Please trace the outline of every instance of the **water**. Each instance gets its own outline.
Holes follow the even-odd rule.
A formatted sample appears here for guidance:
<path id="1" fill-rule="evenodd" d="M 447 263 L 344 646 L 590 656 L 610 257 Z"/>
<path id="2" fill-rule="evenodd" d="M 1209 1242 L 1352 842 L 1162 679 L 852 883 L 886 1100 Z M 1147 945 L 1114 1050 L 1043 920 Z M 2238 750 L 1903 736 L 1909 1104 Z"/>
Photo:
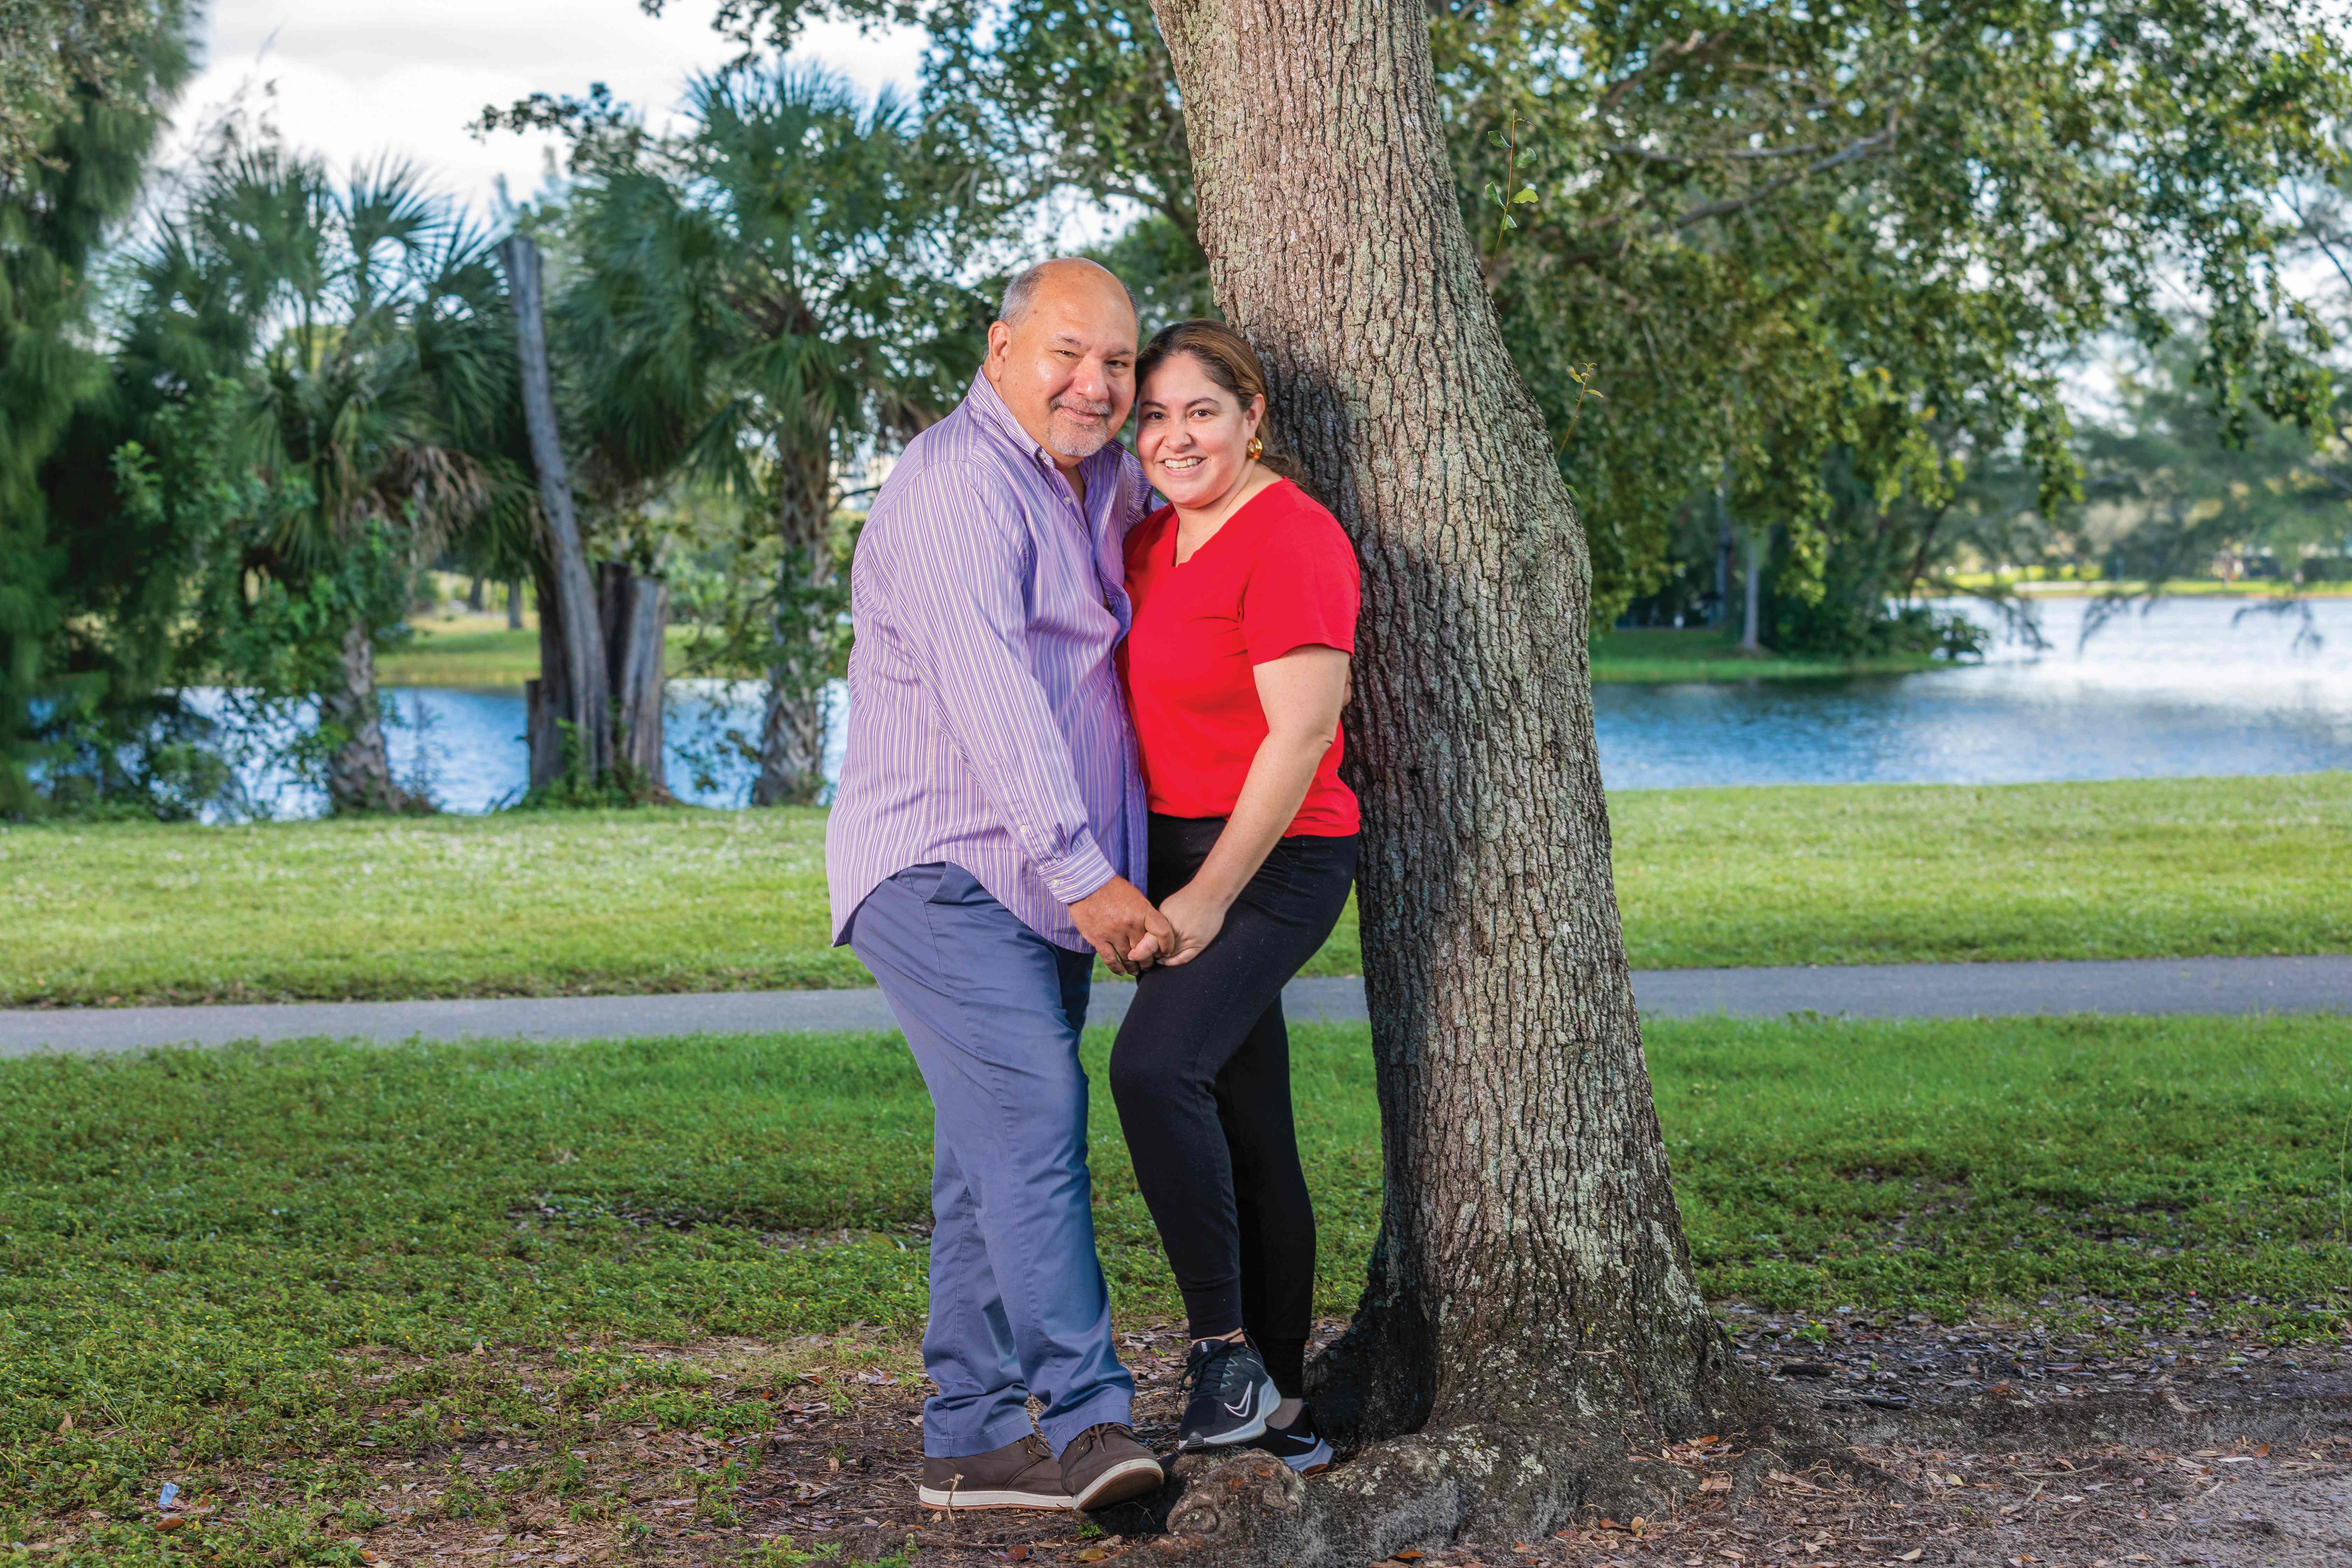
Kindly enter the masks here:
<path id="1" fill-rule="evenodd" d="M 2086 600 L 2053 600 L 2038 606 L 2048 650 L 2004 642 L 1983 665 L 1906 677 L 1598 687 L 1593 695 L 1603 778 L 1610 788 L 1864 782 L 1972 783 L 2296 772 L 2352 768 L 2352 599 L 2311 602 L 2317 647 L 2295 646 L 2301 621 L 2237 614 L 2243 602 L 2180 598 L 2109 624 L 2077 649 Z M 519 795 L 526 783 L 521 690 L 429 688 L 386 693 L 405 722 L 389 736 L 396 773 L 423 775 L 445 809 L 478 813 Z M 745 804 L 754 768 L 720 740 L 729 731 L 756 737 L 761 698 L 756 682 L 675 681 L 670 689 L 668 787 L 684 801 L 719 807 Z M 320 799 L 288 777 L 254 773 L 247 785 L 279 816 L 316 813 Z M 836 687 L 835 737 L 826 773 L 837 775 L 844 697 Z"/>
<path id="2" fill-rule="evenodd" d="M 526 713 L 521 688 L 386 688 L 387 749 L 396 779 L 419 785 L 445 810 L 476 814 L 513 803 L 527 788 Z M 746 805 L 757 768 L 745 748 L 756 745 L 763 706 L 763 689 L 758 681 L 671 680 L 664 722 L 668 742 L 665 782 L 680 801 L 705 806 L 731 807 Z M 323 809 L 323 795 L 281 768 L 255 765 L 240 770 L 247 794 L 271 815 L 283 817 L 315 815 Z M 838 777 L 846 703 L 845 691 L 837 682 L 830 693 L 834 721 L 824 765 L 828 780 Z M 221 691 L 201 689 L 189 693 L 193 707 L 216 716 L 226 707 Z"/>
<path id="3" fill-rule="evenodd" d="M 1602 685 L 1594 693 L 1604 784 L 1614 789 L 1729 784 L 1905 782 L 1983 784 L 2159 776 L 2296 773 L 2352 767 L 2352 599 L 2309 602 L 2319 647 L 2296 646 L 2300 619 L 2238 613 L 2244 601 L 2172 599 L 2105 626 L 2077 647 L 2088 600 L 2050 600 L 2038 605 L 2047 651 L 2004 642 L 1982 665 L 1903 677 L 1654 686 Z"/>

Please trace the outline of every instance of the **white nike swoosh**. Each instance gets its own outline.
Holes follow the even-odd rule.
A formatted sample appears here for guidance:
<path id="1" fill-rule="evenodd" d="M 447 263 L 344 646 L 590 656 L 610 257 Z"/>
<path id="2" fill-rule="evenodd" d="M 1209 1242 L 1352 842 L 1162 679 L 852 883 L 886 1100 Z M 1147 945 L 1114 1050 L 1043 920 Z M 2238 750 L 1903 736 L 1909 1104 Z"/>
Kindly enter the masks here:
<path id="1" fill-rule="evenodd" d="M 1255 1403 L 1255 1393 L 1246 1396 L 1240 1405 L 1224 1404 L 1222 1407 L 1237 1418 L 1244 1418 L 1250 1414 Z"/>

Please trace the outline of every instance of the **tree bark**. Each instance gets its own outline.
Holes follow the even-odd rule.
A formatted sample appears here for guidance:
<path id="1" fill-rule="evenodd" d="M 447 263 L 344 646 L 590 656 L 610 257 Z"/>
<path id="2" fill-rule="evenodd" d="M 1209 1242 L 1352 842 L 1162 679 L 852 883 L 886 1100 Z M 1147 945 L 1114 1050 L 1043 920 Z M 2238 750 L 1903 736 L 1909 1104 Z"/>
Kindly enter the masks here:
<path id="1" fill-rule="evenodd" d="M 533 790 L 551 786 L 563 776 L 567 764 L 562 722 L 573 710 L 569 661 L 551 583 L 552 563 L 544 554 L 535 566 L 533 580 L 541 611 L 538 626 L 541 675 L 526 683 L 526 735 L 529 762 L 528 781 Z"/>
<path id="2" fill-rule="evenodd" d="M 1537 408 L 1508 359 L 1458 202 L 1432 78 L 1425 0 L 1155 0 L 1185 100 L 1204 247 L 1220 307 L 1264 356 L 1275 390 L 1275 424 L 1359 546 L 1366 596 L 1348 746 L 1365 818 L 1359 894 L 1386 1162 L 1381 1229 L 1353 1326 L 1314 1372 L 1321 1408 L 1354 1443 L 1419 1434 L 1359 1458 L 1352 1492 L 1386 1489 L 1379 1507 L 1306 1488 L 1307 1513 L 1234 1509 L 1212 1488 L 1179 1507 L 1170 1527 L 1209 1559 L 1358 1563 L 1420 1538 L 1553 1529 L 1591 1492 L 1595 1454 L 1623 1458 L 1626 1442 L 1715 1427 L 1745 1384 L 1695 1284 L 1648 1081 L 1613 887 L 1589 690 L 1589 552 Z"/>
<path id="3" fill-rule="evenodd" d="M 320 721 L 341 731 L 346 738 L 329 756 L 326 781 L 330 810 L 337 815 L 406 810 L 412 803 L 393 779 L 386 743 L 377 703 L 372 629 L 356 620 L 344 631 L 341 647 L 341 689 L 321 695 Z"/>
<path id="4" fill-rule="evenodd" d="M 508 628 L 511 630 L 523 630 L 524 621 L 523 590 L 521 578 L 514 578 L 507 585 L 507 597 L 506 609 Z"/>
<path id="5" fill-rule="evenodd" d="M 1715 556 L 1715 601 L 1710 613 L 1710 626 L 1720 626 L 1728 618 L 1735 534 L 1729 513 L 1726 486 L 1719 482 L 1714 495 L 1717 536 Z"/>
<path id="6" fill-rule="evenodd" d="M 1739 648 L 1745 654 L 1760 657 L 1764 651 L 1760 643 L 1760 586 L 1769 542 L 1769 530 L 1750 526 L 1746 531 L 1743 623 Z"/>
<path id="7" fill-rule="evenodd" d="M 486 589 L 486 579 L 477 573 L 471 577 L 466 599 L 467 607 L 472 614 L 480 615 L 486 613 L 485 593 Z"/>
<path id="8" fill-rule="evenodd" d="M 665 782 L 664 750 L 665 644 L 668 613 L 667 583 L 619 563 L 601 563 L 597 568 L 603 630 L 609 661 L 609 679 L 614 722 L 614 773 L 645 798 L 669 799 Z"/>
<path id="9" fill-rule="evenodd" d="M 532 239 L 516 233 L 499 245 L 517 326 L 522 394 L 551 566 L 541 578 L 541 690 L 549 690 L 549 652 L 560 652 L 560 689 L 550 692 L 551 715 L 572 726 L 576 760 L 588 784 L 601 782 L 610 770 L 613 739 L 605 657 L 594 587 L 583 549 L 557 423 L 545 339 L 539 252 Z M 534 741 L 532 751 L 534 784 L 542 747 Z M 547 634 L 551 618 L 557 624 L 553 642 Z"/>
<path id="10" fill-rule="evenodd" d="M 782 550 L 772 626 L 772 649 L 761 734 L 760 771 L 751 794 L 754 806 L 814 803 L 824 790 L 823 763 L 827 734 L 825 694 L 831 674 L 832 590 L 835 577 L 831 541 L 832 486 L 829 452 L 814 448 L 782 474 L 779 520 Z"/>

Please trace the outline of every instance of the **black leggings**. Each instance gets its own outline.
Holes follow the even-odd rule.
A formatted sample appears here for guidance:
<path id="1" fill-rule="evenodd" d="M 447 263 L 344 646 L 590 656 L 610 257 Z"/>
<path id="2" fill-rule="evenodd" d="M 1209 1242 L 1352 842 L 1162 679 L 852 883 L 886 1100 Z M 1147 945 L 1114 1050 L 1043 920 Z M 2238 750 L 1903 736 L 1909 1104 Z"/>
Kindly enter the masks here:
<path id="1" fill-rule="evenodd" d="M 1297 1150 L 1281 990 L 1328 937 L 1344 908 L 1356 867 L 1356 838 L 1299 836 L 1281 839 L 1232 907 L 1215 941 L 1186 965 L 1146 971 L 1110 1055 L 1109 1079 L 1138 1179 L 1184 1296 L 1192 1337 L 1207 1339 L 1247 1328 L 1285 1397 L 1300 1394 L 1304 1348 L 1311 1323 L 1316 1239 L 1314 1215 Z M 1149 896 L 1162 900 L 1191 880 L 1214 844 L 1224 822 L 1155 816 L 1150 818 Z"/>

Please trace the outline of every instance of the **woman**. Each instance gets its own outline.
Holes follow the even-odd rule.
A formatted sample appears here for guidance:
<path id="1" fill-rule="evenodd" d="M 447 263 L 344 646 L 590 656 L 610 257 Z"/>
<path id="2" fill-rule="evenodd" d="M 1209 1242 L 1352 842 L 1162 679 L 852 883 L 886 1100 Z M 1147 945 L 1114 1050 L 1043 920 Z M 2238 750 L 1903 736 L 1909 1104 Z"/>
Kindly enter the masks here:
<path id="1" fill-rule="evenodd" d="M 1281 991 L 1332 931 L 1349 895 L 1357 857 L 1358 802 L 1337 774 L 1360 584 L 1352 548 L 1334 519 L 1268 460 L 1265 374 L 1248 343 L 1222 324 L 1192 321 L 1162 330 L 1139 356 L 1136 453 L 1169 503 L 1130 531 L 1125 560 L 1134 622 L 1122 656 L 1150 805 L 1150 895 L 1175 929 L 1175 948 L 1144 973 L 1110 1058 L 1110 1082 L 1138 1176 L 1186 1301 L 1191 1338 L 1180 1448 L 1255 1444 L 1310 1474 L 1331 1458 L 1300 1395 L 1314 1276 L 1316 1225 L 1295 1142 Z"/>

